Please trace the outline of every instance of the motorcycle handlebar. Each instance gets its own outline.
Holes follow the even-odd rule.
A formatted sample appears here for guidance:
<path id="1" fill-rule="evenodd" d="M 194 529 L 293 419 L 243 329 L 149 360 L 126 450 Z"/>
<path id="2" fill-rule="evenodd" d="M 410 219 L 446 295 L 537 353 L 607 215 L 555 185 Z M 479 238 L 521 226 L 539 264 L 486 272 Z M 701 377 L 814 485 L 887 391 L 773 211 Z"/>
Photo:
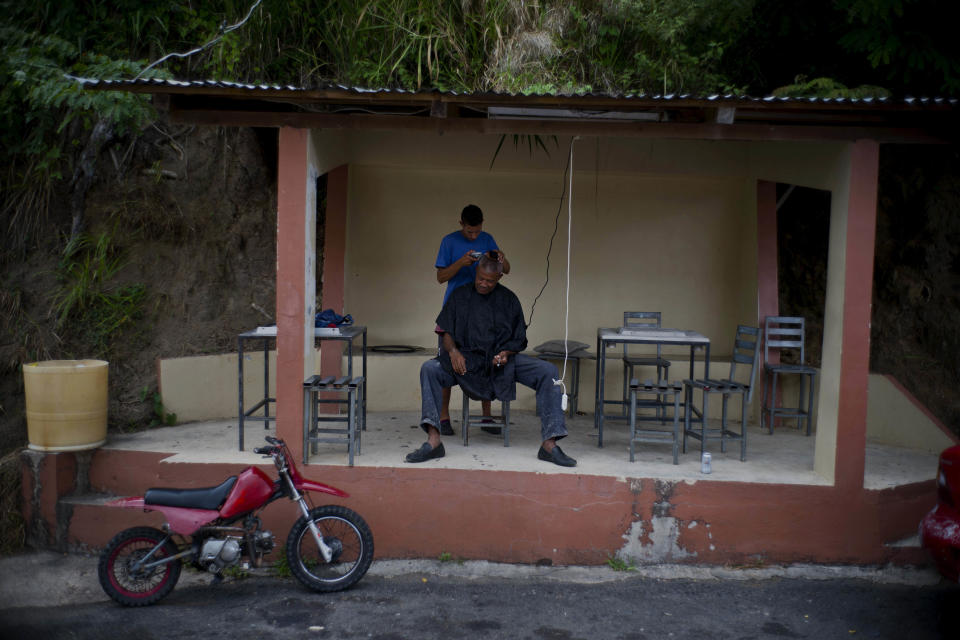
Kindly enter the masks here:
<path id="1" fill-rule="evenodd" d="M 273 446 L 253 448 L 253 453 L 260 455 L 272 455 L 280 451 L 284 444 L 283 440 L 270 436 L 265 436 L 265 441 Z"/>

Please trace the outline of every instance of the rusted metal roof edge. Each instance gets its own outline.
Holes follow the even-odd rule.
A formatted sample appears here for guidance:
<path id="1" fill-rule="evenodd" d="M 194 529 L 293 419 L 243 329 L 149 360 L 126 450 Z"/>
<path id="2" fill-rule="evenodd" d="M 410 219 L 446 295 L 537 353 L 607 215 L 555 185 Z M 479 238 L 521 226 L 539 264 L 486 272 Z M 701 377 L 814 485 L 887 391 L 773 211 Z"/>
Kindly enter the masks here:
<path id="1" fill-rule="evenodd" d="M 270 84 L 252 84 L 213 80 L 165 80 L 161 79 L 115 80 L 88 78 L 75 78 L 83 87 L 98 90 L 119 90 L 139 93 L 192 95 L 286 101 L 307 103 L 316 102 L 406 104 L 429 105 L 436 102 L 465 105 L 530 105 L 543 106 L 634 109 L 645 108 L 697 108 L 748 107 L 753 110 L 806 110 L 951 111 L 960 107 L 960 99 L 951 97 L 853 98 L 835 98 L 756 96 L 729 94 L 696 95 L 688 94 L 622 94 L 589 93 L 565 95 L 543 94 L 521 94 L 494 92 L 463 93 L 433 89 L 416 91 L 384 88 L 370 89 L 340 85 L 312 88 Z"/>

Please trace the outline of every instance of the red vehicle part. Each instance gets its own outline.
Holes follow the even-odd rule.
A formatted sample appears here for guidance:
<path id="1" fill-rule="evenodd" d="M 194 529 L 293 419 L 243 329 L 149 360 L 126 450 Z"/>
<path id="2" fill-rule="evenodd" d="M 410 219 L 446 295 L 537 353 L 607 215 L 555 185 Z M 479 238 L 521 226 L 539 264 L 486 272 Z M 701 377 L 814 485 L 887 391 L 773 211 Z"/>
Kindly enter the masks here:
<path id="1" fill-rule="evenodd" d="M 265 504 L 274 491 L 274 481 L 262 471 L 255 467 L 248 467 L 239 476 L 234 486 L 228 495 L 220 511 L 221 516 L 228 519 L 253 510 Z"/>
<path id="2" fill-rule="evenodd" d="M 942 575 L 956 582 L 960 576 L 960 446 L 955 446 L 942 451 L 940 458 L 937 476 L 937 490 L 938 504 L 922 520 L 920 526 L 921 545 L 930 553 Z"/>
<path id="3" fill-rule="evenodd" d="M 144 497 L 127 497 L 108 502 L 106 506 L 153 511 L 157 511 L 163 514 L 170 526 L 170 530 L 174 533 L 182 535 L 190 535 L 200 527 L 217 519 L 220 515 L 219 511 L 194 509 L 156 505 L 145 506 Z"/>
<path id="4" fill-rule="evenodd" d="M 248 467 L 238 477 L 237 481 L 219 511 L 205 510 L 157 505 L 145 505 L 143 497 L 134 497 L 122 498 L 109 502 L 108 506 L 132 509 L 141 509 L 161 512 L 165 517 L 173 534 L 190 535 L 200 527 L 209 523 L 220 517 L 228 519 L 258 508 L 266 504 L 274 491 L 274 481 L 257 467 Z M 339 497 L 350 497 L 347 493 L 334 487 L 304 478 L 292 463 L 289 472 L 297 491 L 311 491 L 325 493 Z"/>
<path id="5" fill-rule="evenodd" d="M 325 493 L 344 498 L 349 497 L 349 494 L 332 486 L 310 480 L 303 477 L 295 466 L 291 462 L 289 472 L 294 485 L 298 491 L 312 491 Z"/>

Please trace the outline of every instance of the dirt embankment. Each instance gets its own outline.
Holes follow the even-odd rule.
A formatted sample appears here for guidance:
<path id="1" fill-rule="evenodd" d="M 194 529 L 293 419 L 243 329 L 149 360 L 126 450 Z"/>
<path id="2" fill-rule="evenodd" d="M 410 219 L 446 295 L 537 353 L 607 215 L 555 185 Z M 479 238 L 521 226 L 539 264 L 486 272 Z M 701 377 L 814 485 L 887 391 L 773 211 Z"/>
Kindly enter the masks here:
<path id="1" fill-rule="evenodd" d="M 960 269 L 960 146 L 882 146 L 872 318 L 871 370 L 893 375 L 955 433 L 960 434 Z"/>
<path id="2" fill-rule="evenodd" d="M 66 193 L 56 199 L 51 212 L 49 239 L 20 262 L 3 267 L 4 319 L 0 331 L 0 451 L 26 443 L 22 382 L 18 364 L 38 359 L 103 357 L 110 361 L 110 427 L 116 429 L 141 429 L 155 420 L 156 358 L 223 352 L 234 348 L 237 333 L 272 320 L 275 296 L 276 228 L 275 133 L 244 129 L 177 126 L 161 122 L 148 128 L 133 146 L 126 164 L 122 162 L 129 140 L 101 154 L 95 184 L 87 195 L 86 230 L 92 237 L 108 237 L 111 256 L 119 259 L 121 267 L 104 287 L 109 293 L 141 285 L 144 291 L 134 313 L 104 342 L 90 325 L 73 317 L 58 327 L 52 310 L 59 296 L 79 285 L 63 276 L 62 259 L 65 237 L 53 229 L 69 229 L 69 209 Z"/>

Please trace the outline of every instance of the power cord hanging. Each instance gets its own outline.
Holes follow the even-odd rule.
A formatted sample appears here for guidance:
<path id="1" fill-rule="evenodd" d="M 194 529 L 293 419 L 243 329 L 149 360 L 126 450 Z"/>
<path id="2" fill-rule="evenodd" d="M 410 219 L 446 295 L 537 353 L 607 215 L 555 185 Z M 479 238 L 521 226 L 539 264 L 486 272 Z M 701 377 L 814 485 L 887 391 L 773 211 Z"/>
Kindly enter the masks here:
<path id="1" fill-rule="evenodd" d="M 568 239 L 567 246 L 566 281 L 565 302 L 564 301 L 565 311 L 564 356 L 562 373 L 559 378 L 553 380 L 554 385 L 562 387 L 561 407 L 562 411 L 567 411 L 568 395 L 564 382 L 569 354 L 568 346 L 569 328 L 569 313 L 572 234 L 572 187 L 573 165 L 573 151 L 574 143 L 579 137 L 575 136 L 571 139 L 565 177 L 570 182 L 565 187 L 567 191 L 568 217 L 567 235 Z"/>
<path id="2" fill-rule="evenodd" d="M 552 251 L 553 243 L 558 230 L 559 219 L 565 197 L 567 193 L 567 179 L 571 167 L 573 143 L 578 137 L 578 135 L 571 139 L 569 150 L 568 159 L 564 171 L 561 196 L 556 215 L 554 229 L 550 238 L 546 260 L 546 275 L 544 284 L 536 296 L 532 304 L 529 319 L 524 328 L 529 328 L 532 323 L 535 307 L 537 302 L 548 285 L 550 273 L 550 258 Z"/>

